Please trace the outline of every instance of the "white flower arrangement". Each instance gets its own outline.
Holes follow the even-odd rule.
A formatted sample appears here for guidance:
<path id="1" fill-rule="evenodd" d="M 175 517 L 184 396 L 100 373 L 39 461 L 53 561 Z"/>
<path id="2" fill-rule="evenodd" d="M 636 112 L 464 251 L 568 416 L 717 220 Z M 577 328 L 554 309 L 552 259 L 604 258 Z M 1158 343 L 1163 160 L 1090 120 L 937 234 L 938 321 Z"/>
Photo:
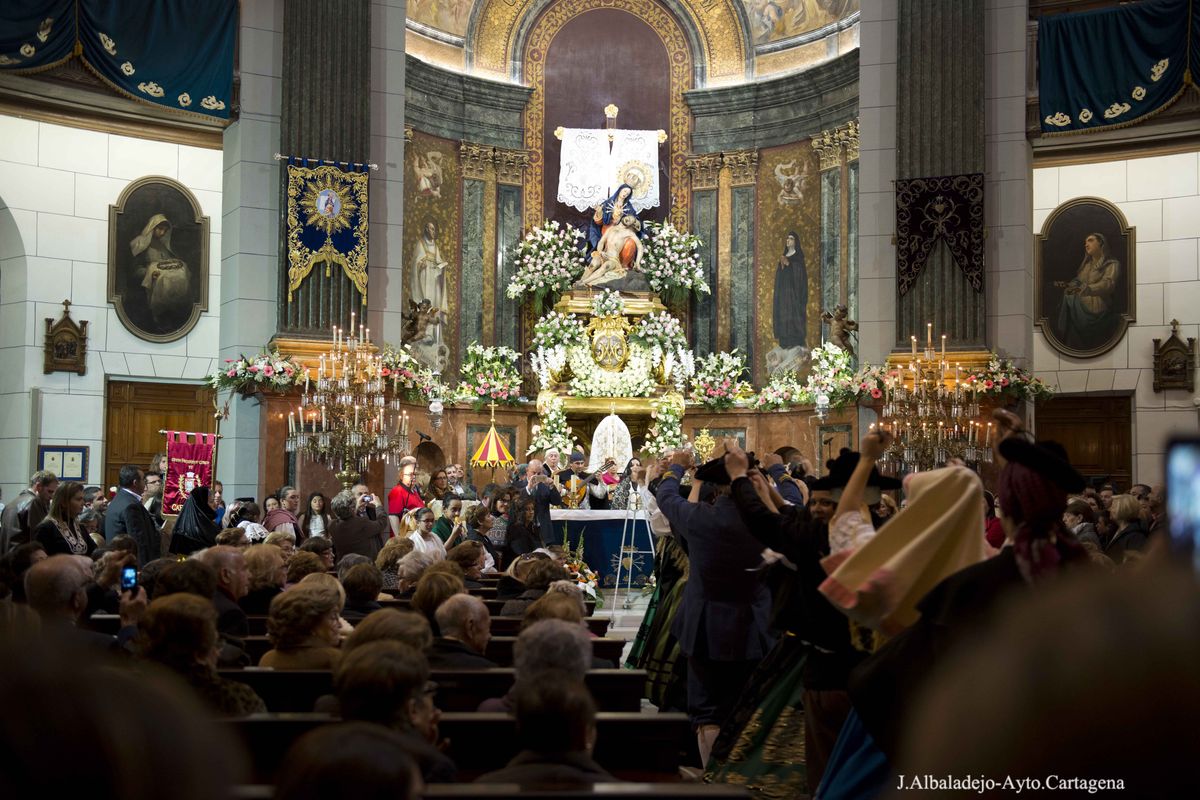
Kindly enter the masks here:
<path id="1" fill-rule="evenodd" d="M 684 413 L 684 405 L 682 397 L 669 395 L 661 400 L 652 402 L 651 417 L 653 421 L 647 433 L 644 448 L 647 452 L 660 456 L 670 451 L 684 446 L 686 441 L 682 431 L 682 421 Z"/>
<path id="2" fill-rule="evenodd" d="M 262 352 L 252 358 L 241 356 L 236 359 L 226 359 L 224 368 L 218 368 L 208 376 L 207 383 L 215 389 L 228 389 L 247 395 L 263 391 L 285 391 L 303 380 L 304 370 L 289 357 L 284 357 L 277 351 Z"/>
<path id="3" fill-rule="evenodd" d="M 740 395 L 751 391 L 750 385 L 742 379 L 746 369 L 744 356 L 736 350 L 729 352 L 717 351 L 701 358 L 696 362 L 695 373 L 692 383 L 692 396 L 694 400 L 711 408 L 726 408 L 732 406 Z"/>
<path id="4" fill-rule="evenodd" d="M 600 318 L 620 316 L 624 314 L 625 306 L 624 300 L 619 291 L 614 291 L 610 289 L 604 289 L 592 299 L 592 311 L 594 316 Z"/>
<path id="5" fill-rule="evenodd" d="M 635 342 L 630 342 L 628 358 L 624 367 L 619 373 L 605 370 L 596 365 L 588 346 L 577 346 L 569 348 L 567 362 L 572 374 L 569 383 L 570 392 L 576 397 L 643 397 L 653 395 L 657 386 L 652 374 L 650 350 L 646 346 Z"/>
<path id="6" fill-rule="evenodd" d="M 520 386 L 521 380 L 519 366 L 520 354 L 507 347 L 484 347 L 473 342 L 468 348 L 460 372 L 461 379 L 457 392 L 458 398 L 478 403 L 494 400 L 500 403 L 513 404 L 520 402 Z"/>
<path id="7" fill-rule="evenodd" d="M 416 358 L 406 345 L 398 348 L 386 343 L 380 355 L 380 376 L 393 384 L 393 388 L 407 390 L 411 399 L 424 399 L 433 395 L 435 387 L 440 385 L 436 379 L 434 372 Z M 444 392 L 438 392 L 440 397 Z"/>
<path id="8" fill-rule="evenodd" d="M 695 362 L 694 355 L 688 347 L 683 327 L 675 317 L 665 312 L 653 312 L 642 317 L 631 331 L 631 339 L 647 346 L 650 351 L 652 368 L 660 368 L 668 380 L 672 381 L 678 391 L 682 392 L 686 390 L 687 383 L 695 372 Z"/>
<path id="9" fill-rule="evenodd" d="M 992 354 L 987 367 L 983 370 L 967 375 L 964 380 L 965 388 L 978 394 L 1004 395 L 1031 400 L 1047 399 L 1053 396 L 1054 390 L 1042 380 L 1033 376 L 1028 372 L 1016 366 L 1008 359 L 1001 359 L 997 354 Z"/>
<path id="10" fill-rule="evenodd" d="M 859 384 L 855 382 L 855 374 L 851 368 L 851 358 L 848 352 L 837 345 L 830 342 L 813 349 L 810 353 L 810 371 L 806 385 L 806 389 L 818 406 L 829 406 L 838 407 L 854 400 L 858 393 Z"/>
<path id="11" fill-rule="evenodd" d="M 557 311 L 550 311 L 539 319 L 534 326 L 532 344 L 533 348 L 549 348 L 559 346 L 570 346 L 584 342 L 586 338 L 584 327 L 578 316 L 574 314 L 564 314 Z"/>
<path id="12" fill-rule="evenodd" d="M 576 440 L 571 427 L 567 424 L 564 399 L 555 395 L 539 397 L 538 408 L 541 422 L 532 426 L 530 444 L 526 452 L 528 454 L 553 448 L 562 453 L 569 453 L 574 449 Z"/>
<path id="13" fill-rule="evenodd" d="M 772 375 L 767 385 L 761 389 L 755 399 L 753 406 L 756 410 L 784 410 L 796 405 L 801 405 L 811 403 L 813 399 L 795 372 L 786 371 Z"/>
<path id="14" fill-rule="evenodd" d="M 666 297 L 677 299 L 689 292 L 708 294 L 711 290 L 706 281 L 699 255 L 700 240 L 697 236 L 677 230 L 669 221 L 660 225 L 648 225 L 648 242 L 641 269 L 646 275 L 652 290 Z"/>
<path id="15" fill-rule="evenodd" d="M 546 296 L 558 294 L 569 288 L 583 272 L 584 262 L 579 244 L 582 234 L 574 228 L 562 225 L 556 221 L 546 221 L 540 226 L 528 232 L 516 249 L 514 255 L 515 271 L 506 289 L 507 298 L 516 299 L 526 294 L 534 295 L 535 308 L 540 309 Z"/>

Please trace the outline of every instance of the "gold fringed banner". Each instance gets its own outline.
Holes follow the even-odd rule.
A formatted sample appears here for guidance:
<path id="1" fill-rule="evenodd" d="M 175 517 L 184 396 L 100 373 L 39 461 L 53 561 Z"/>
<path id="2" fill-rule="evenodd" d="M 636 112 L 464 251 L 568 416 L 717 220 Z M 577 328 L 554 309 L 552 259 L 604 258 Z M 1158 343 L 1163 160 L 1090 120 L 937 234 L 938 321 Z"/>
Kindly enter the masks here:
<path id="1" fill-rule="evenodd" d="M 294 293 L 317 264 L 324 264 L 326 277 L 330 277 L 333 266 L 339 266 L 361 294 L 362 305 L 366 306 L 368 235 L 368 165 L 349 165 L 349 169 L 317 161 L 289 157 L 287 171 L 288 302 L 292 302 Z"/>

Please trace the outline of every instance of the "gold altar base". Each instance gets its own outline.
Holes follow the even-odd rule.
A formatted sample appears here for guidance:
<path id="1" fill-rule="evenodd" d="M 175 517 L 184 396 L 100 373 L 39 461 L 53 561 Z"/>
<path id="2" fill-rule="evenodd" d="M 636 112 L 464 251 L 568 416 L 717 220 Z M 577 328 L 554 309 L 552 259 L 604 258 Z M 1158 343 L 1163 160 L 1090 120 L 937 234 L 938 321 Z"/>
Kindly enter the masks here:
<path id="1" fill-rule="evenodd" d="M 624 316 L 641 316 L 656 312 L 666 312 L 666 307 L 655 293 L 622 292 L 621 297 L 624 302 Z M 595 297 L 599 295 L 600 291 L 573 290 L 563 295 L 553 309 L 564 314 L 572 313 L 585 317 L 592 317 L 592 304 Z"/>
<path id="2" fill-rule="evenodd" d="M 269 347 L 278 351 L 282 356 L 291 356 L 302 368 L 316 370 L 320 362 L 320 356 L 328 354 L 333 344 L 332 336 L 318 339 L 302 339 L 276 336 L 270 341 Z M 368 342 L 360 348 L 371 354 L 375 354 L 380 349 L 370 342 Z"/>

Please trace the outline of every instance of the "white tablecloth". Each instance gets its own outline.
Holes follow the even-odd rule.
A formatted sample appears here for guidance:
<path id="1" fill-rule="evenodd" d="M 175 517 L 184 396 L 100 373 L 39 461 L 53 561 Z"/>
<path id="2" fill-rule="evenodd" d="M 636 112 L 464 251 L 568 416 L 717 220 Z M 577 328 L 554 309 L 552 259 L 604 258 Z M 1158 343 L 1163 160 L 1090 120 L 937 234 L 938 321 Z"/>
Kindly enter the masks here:
<path id="1" fill-rule="evenodd" d="M 563 520 L 594 521 L 607 520 L 619 520 L 629 518 L 633 512 L 628 511 L 614 510 L 563 509 L 552 508 L 550 512 L 552 521 Z"/>

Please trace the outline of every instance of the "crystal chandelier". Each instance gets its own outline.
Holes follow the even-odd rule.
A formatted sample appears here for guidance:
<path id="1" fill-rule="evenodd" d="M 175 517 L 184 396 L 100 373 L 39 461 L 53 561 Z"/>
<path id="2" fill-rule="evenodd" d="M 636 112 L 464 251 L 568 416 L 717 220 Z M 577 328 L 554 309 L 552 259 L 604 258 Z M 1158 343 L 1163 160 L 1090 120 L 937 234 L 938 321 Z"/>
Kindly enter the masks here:
<path id="1" fill-rule="evenodd" d="M 918 356 L 916 335 L 912 337 L 912 352 L 907 362 L 900 359 L 885 381 L 883 402 L 879 426 L 893 433 L 894 442 L 880 462 L 881 469 L 894 475 L 933 469 L 957 458 L 974 465 L 992 463 L 990 443 L 992 424 L 978 421 L 981 414 L 978 398 L 970 385 L 962 380 L 960 366 L 947 360 L 943 334 L 940 358 L 933 350 L 932 323 L 927 326 L 927 344 L 922 354 Z"/>
<path id="2" fill-rule="evenodd" d="M 284 447 L 288 453 L 303 453 L 313 460 L 330 466 L 344 487 L 349 490 L 359 479 L 369 460 L 379 459 L 392 464 L 410 451 L 408 413 L 401 410 L 401 393 L 395 375 L 390 381 L 382 375 L 382 357 L 369 351 L 369 330 L 360 325 L 356 334 L 352 312 L 350 336 L 339 328 L 333 328 L 333 344 L 328 352 L 319 356 L 316 379 L 312 381 L 306 367 L 303 392 L 297 412 L 289 413 L 289 433 Z"/>

